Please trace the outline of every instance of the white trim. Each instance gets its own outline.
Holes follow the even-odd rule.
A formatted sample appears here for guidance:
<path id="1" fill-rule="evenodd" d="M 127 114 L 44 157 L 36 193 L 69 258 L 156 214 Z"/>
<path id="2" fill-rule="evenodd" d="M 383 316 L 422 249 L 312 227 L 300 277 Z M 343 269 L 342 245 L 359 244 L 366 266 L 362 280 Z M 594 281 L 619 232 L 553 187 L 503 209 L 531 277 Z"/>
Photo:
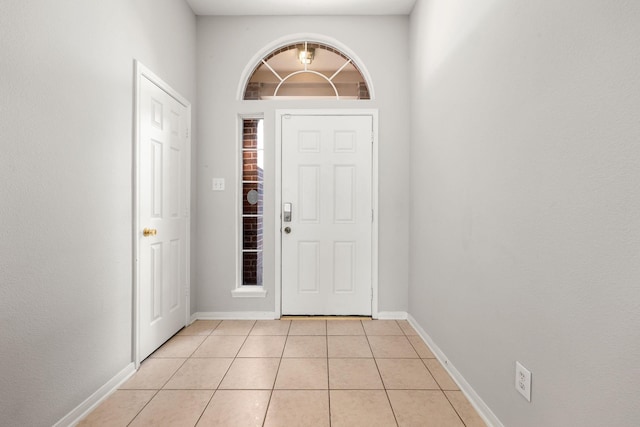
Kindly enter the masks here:
<path id="1" fill-rule="evenodd" d="M 386 311 L 382 311 L 384 312 L 379 312 L 378 311 L 377 316 L 371 316 L 375 319 L 384 320 L 405 320 L 409 317 L 408 316 L 407 312 L 401 311 L 394 312 Z"/>
<path id="2" fill-rule="evenodd" d="M 231 291 L 232 297 L 237 298 L 266 298 L 268 291 L 262 286 L 257 286 L 254 285 L 250 286 L 241 286 L 236 288 Z"/>
<path id="3" fill-rule="evenodd" d="M 502 423 L 459 372 L 433 340 L 409 313 L 407 320 L 418 333 L 425 343 L 428 346 L 444 368 L 450 375 L 454 381 L 487 425 L 489 427 L 505 427 Z"/>
<path id="4" fill-rule="evenodd" d="M 189 121 L 187 125 L 189 130 L 186 143 L 187 169 L 186 174 L 189 178 L 186 183 L 185 206 L 187 207 L 186 218 L 186 274 L 185 307 L 186 311 L 185 326 L 190 323 L 190 303 L 191 285 L 190 276 L 191 256 L 190 252 L 191 240 L 191 136 L 193 132 L 191 120 L 191 103 L 178 93 L 159 77 L 140 62 L 134 59 L 135 80 L 134 85 L 133 149 L 132 158 L 132 213 L 133 219 L 132 238 L 133 270 L 132 335 L 132 361 L 138 369 L 141 361 L 139 352 L 140 334 L 139 308 L 140 298 L 138 261 L 140 257 L 138 240 L 140 227 L 139 220 L 139 209 L 140 179 L 139 175 L 140 167 L 140 138 L 139 119 L 141 92 L 141 78 L 146 78 L 180 103 L 186 107 Z"/>
<path id="5" fill-rule="evenodd" d="M 282 132 L 282 127 L 281 112 L 276 110 L 274 119 L 275 123 L 275 184 L 274 225 L 274 267 L 275 311 L 279 318 L 282 314 L 282 304 L 281 287 L 282 276 L 281 271 L 282 259 L 281 254 L 282 246 L 281 223 L 282 195 L 281 196 L 282 166 L 282 146 L 281 142 Z"/>
<path id="6" fill-rule="evenodd" d="M 197 312 L 192 315 L 192 320 L 276 320 L 281 317 L 274 312 L 260 312 L 249 311 L 245 312 Z"/>
<path id="7" fill-rule="evenodd" d="M 371 314 L 374 319 L 379 317 L 379 277 L 378 273 L 379 261 L 379 179 L 379 125 L 378 110 L 375 110 L 373 117 L 373 127 L 372 131 L 373 135 L 372 160 L 372 204 L 373 214 L 371 242 L 372 246 L 372 309 Z"/>
<path id="8" fill-rule="evenodd" d="M 191 313 L 189 321 L 187 326 L 189 326 L 197 320 L 199 320 L 200 319 L 196 316 L 200 313 L 197 312 L 192 314 Z"/>
<path id="9" fill-rule="evenodd" d="M 262 59 L 277 48 L 300 42 L 313 42 L 320 43 L 335 47 L 349 57 L 362 74 L 369 90 L 370 100 L 375 100 L 375 92 L 370 73 L 369 73 L 362 60 L 352 50 L 342 43 L 335 39 L 325 35 L 313 33 L 299 33 L 279 38 L 266 45 L 254 55 L 249 61 L 241 74 L 236 99 L 243 100 L 246 85 L 257 65 L 261 63 Z"/>
<path id="10" fill-rule="evenodd" d="M 134 363 L 129 363 L 127 366 L 101 387 L 65 416 L 56 423 L 55 423 L 53 427 L 63 427 L 75 425 L 92 411 L 118 389 L 118 387 L 131 377 L 136 371 Z"/>
<path id="11" fill-rule="evenodd" d="M 244 132 L 243 128 L 245 119 L 253 119 L 253 116 L 246 117 L 240 113 L 237 118 L 236 128 L 235 163 L 235 185 L 234 189 L 235 211 L 234 217 L 236 238 L 235 241 L 235 283 L 232 292 L 232 296 L 234 291 L 242 286 L 242 262 L 243 220 L 242 216 L 243 210 L 243 198 L 241 197 L 243 184 L 243 146 Z"/>
<path id="12" fill-rule="evenodd" d="M 261 100 L 277 100 L 284 101 L 286 100 L 291 101 L 314 100 L 336 100 L 336 96 L 306 96 L 300 95 L 302 96 L 261 96 Z M 344 95 L 339 97 L 339 100 L 357 100 L 360 99 L 356 96 L 346 96 Z"/>
<path id="13" fill-rule="evenodd" d="M 274 222 L 275 226 L 275 240 L 274 250 L 275 258 L 275 311 L 279 318 L 282 314 L 281 301 L 282 295 L 281 254 L 282 246 L 281 217 L 282 199 L 281 195 L 282 185 L 282 117 L 286 115 L 351 116 L 361 116 L 366 115 L 372 117 L 373 148 L 372 153 L 372 201 L 373 217 L 371 233 L 372 255 L 371 265 L 372 271 L 371 279 L 372 283 L 371 314 L 373 318 L 378 318 L 378 269 L 379 261 L 378 256 L 379 215 L 378 190 L 379 186 L 378 161 L 378 140 L 379 128 L 378 109 L 346 109 L 279 109 L 275 111 L 275 210 Z"/>
<path id="14" fill-rule="evenodd" d="M 335 99 L 340 99 L 338 91 L 334 83 L 327 77 L 323 74 L 319 72 L 311 70 L 307 70 L 305 66 L 305 70 L 297 71 L 293 72 L 288 75 L 283 79 L 281 81 L 277 86 L 274 92 L 273 98 L 278 98 L 277 94 L 282 85 L 289 79 L 297 75 L 306 73 L 313 74 L 325 79 L 331 86 L 334 91 L 335 95 Z"/>

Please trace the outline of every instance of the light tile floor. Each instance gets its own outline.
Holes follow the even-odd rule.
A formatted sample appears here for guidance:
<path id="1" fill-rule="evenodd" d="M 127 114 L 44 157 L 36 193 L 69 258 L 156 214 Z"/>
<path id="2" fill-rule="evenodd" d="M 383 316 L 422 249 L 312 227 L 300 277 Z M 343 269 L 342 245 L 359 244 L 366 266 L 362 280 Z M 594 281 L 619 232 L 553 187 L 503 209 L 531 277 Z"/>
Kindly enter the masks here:
<path id="1" fill-rule="evenodd" d="M 142 363 L 139 371 L 81 422 L 79 426 L 171 426 L 278 427 L 324 426 L 339 427 L 411 426 L 420 427 L 477 427 L 485 424 L 429 349 L 408 322 L 389 320 L 337 320 L 297 319 L 268 321 L 197 321 L 177 334 Z"/>

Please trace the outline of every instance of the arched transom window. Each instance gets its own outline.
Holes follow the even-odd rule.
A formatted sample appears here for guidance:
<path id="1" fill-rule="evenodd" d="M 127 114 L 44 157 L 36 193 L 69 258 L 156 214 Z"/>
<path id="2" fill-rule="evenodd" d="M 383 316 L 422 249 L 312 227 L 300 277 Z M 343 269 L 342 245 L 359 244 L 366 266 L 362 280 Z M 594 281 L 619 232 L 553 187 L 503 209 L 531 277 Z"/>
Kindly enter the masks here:
<path id="1" fill-rule="evenodd" d="M 245 88 L 244 99 L 251 100 L 292 98 L 370 99 L 370 93 L 366 81 L 354 61 L 338 49 L 322 43 L 305 41 L 291 44 L 278 48 L 265 56 L 255 68 Z"/>

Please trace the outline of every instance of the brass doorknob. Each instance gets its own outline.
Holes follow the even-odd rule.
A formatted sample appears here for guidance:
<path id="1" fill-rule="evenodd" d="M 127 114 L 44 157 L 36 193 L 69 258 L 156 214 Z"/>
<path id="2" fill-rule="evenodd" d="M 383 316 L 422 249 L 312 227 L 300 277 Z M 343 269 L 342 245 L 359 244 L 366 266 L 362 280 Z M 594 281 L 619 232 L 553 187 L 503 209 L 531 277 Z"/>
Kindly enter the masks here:
<path id="1" fill-rule="evenodd" d="M 143 236 L 147 237 L 151 236 L 155 236 L 157 234 L 157 230 L 155 229 L 145 228 L 143 231 Z"/>
<path id="2" fill-rule="evenodd" d="M 291 233 L 291 228 L 289 227 L 285 227 L 284 230 L 284 232 L 288 234 Z"/>

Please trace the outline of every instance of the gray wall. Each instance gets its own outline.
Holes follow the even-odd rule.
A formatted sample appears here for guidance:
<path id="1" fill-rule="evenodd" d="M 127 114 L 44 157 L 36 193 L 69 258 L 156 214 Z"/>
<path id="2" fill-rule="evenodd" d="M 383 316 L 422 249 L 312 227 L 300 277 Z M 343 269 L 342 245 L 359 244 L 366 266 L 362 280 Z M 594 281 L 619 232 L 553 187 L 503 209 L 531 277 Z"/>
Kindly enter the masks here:
<path id="1" fill-rule="evenodd" d="M 412 99 L 412 168 L 413 197 L 409 311 L 505 426 L 627 426 L 640 424 L 639 388 L 640 380 L 640 259 L 640 3 L 632 1 L 615 2 L 574 0 L 533 2 L 520 0 L 420 0 L 411 17 Z M 514 389 L 514 364 L 517 359 L 533 372 L 532 403 L 526 402 Z"/>
<path id="2" fill-rule="evenodd" d="M 406 311 L 408 282 L 409 122 L 408 52 L 408 17 L 198 17 L 198 126 L 199 140 L 197 165 L 198 183 L 197 296 L 197 311 L 202 312 L 274 312 L 274 283 L 275 159 L 274 126 L 275 110 L 287 108 L 378 108 L 380 121 L 379 148 L 380 199 L 379 228 L 380 244 L 379 295 L 381 311 Z M 322 34 L 340 42 L 356 53 L 370 73 L 377 99 L 373 101 L 237 101 L 237 92 L 243 72 L 257 53 L 273 42 L 290 34 Z M 238 233 L 236 228 L 239 149 L 238 116 L 250 113 L 263 113 L 265 118 L 265 252 L 264 256 L 266 299 L 231 298 L 231 291 L 236 286 L 237 274 L 236 262 Z M 226 178 L 226 192 L 211 192 L 212 177 Z"/>
<path id="3" fill-rule="evenodd" d="M 113 0 L 106 2 L 72 0 L 48 1 L 3 0 L 0 4 L 0 300 L 0 425 L 47 426 L 56 422 L 131 363 L 132 254 L 131 250 L 132 178 L 133 59 L 137 58 L 191 101 L 195 103 L 195 16 L 183 2 L 172 0 Z"/>
<path id="4" fill-rule="evenodd" d="M 106 4 L 68 0 L 54 2 L 9 0 L 0 3 L 0 284 L 0 419 L 13 425 L 52 425 L 131 362 L 131 160 L 133 57 L 141 61 L 195 104 L 197 45 L 199 142 L 193 168 L 199 190 L 193 254 L 200 267 L 192 272 L 192 311 L 273 311 L 273 281 L 266 283 L 270 293 L 266 300 L 233 300 L 229 293 L 235 285 L 237 118 L 240 113 L 265 113 L 268 135 L 272 135 L 275 108 L 380 108 L 380 311 L 409 311 L 506 426 L 624 426 L 640 423 L 637 399 L 640 309 L 639 123 L 640 7 L 635 2 L 486 0 L 419 0 L 409 25 L 406 17 L 341 17 L 199 18 L 196 43 L 196 20 L 187 6 L 174 0 L 113 0 Z M 253 55 L 271 41 L 293 33 L 318 33 L 337 39 L 357 53 L 370 72 L 378 99 L 370 102 L 249 103 L 235 100 L 239 77 Z M 512 389 L 515 359 L 533 371 L 533 400 L 528 404 Z M 211 177 L 226 177 L 227 192 L 209 192 Z M 269 137 L 266 162 L 274 168 L 273 137 Z M 267 178 L 267 197 L 274 192 L 273 176 Z M 272 224 L 275 206 L 266 206 Z M 407 83 L 410 52 L 412 77 Z M 272 227 L 266 237 L 275 240 Z"/>

